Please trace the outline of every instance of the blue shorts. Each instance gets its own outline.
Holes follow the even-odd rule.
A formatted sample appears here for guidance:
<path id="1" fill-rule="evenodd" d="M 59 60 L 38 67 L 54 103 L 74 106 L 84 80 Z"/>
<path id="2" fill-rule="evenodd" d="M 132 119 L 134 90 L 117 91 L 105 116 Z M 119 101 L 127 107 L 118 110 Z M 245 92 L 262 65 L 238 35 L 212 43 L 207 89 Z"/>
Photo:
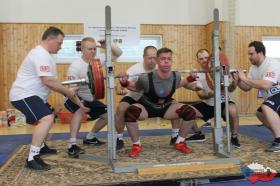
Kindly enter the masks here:
<path id="1" fill-rule="evenodd" d="M 16 101 L 12 101 L 11 103 L 13 106 L 24 114 L 26 118 L 26 123 L 31 124 L 32 124 L 38 121 L 44 117 L 48 115 L 53 114 L 54 109 L 52 108 L 50 104 L 44 102 L 40 97 L 36 96 L 32 96 L 21 100 Z"/>
<path id="2" fill-rule="evenodd" d="M 92 120 L 94 120 L 100 117 L 101 114 L 107 113 L 107 106 L 101 102 L 97 100 L 93 100 L 95 101 L 83 101 L 84 105 L 89 108 L 90 108 L 90 111 L 88 113 Z M 67 100 L 64 104 L 64 105 L 69 111 L 73 113 L 77 111 L 80 107 L 74 103 L 69 99 L 67 99 Z"/>

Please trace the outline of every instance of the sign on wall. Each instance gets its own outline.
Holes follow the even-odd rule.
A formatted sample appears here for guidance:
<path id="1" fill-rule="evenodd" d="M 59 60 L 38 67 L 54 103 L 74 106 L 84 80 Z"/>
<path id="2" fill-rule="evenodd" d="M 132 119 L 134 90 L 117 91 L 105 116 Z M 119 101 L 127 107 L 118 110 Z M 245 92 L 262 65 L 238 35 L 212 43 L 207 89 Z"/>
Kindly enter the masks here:
<path id="1" fill-rule="evenodd" d="M 138 25 L 132 25 L 128 26 L 112 26 L 111 29 L 111 35 L 112 43 L 115 43 L 119 45 L 120 46 L 122 45 L 131 46 L 129 45 L 133 46 L 138 45 L 140 41 L 140 26 Z M 105 26 L 96 26 L 89 24 L 85 23 L 84 26 L 84 36 L 90 36 L 94 38 L 96 40 L 105 39 Z"/>

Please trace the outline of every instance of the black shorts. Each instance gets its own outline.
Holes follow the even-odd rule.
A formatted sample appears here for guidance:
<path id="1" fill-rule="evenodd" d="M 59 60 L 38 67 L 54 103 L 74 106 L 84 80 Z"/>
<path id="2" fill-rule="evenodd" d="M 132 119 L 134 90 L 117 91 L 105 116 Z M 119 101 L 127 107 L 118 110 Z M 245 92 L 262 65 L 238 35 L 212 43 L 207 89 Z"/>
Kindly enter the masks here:
<path id="1" fill-rule="evenodd" d="M 131 97 L 129 96 L 124 96 L 121 100 L 120 102 L 126 102 L 130 104 L 131 105 L 136 103 L 138 102 Z"/>
<path id="2" fill-rule="evenodd" d="M 26 119 L 26 123 L 31 124 L 32 124 L 38 121 L 44 117 L 48 115 L 53 114 L 54 109 L 52 108 L 50 104 L 44 102 L 40 97 L 36 96 L 32 96 L 22 100 L 14 101 L 11 102 L 11 103 L 15 108 L 19 110 L 25 115 Z"/>
<path id="3" fill-rule="evenodd" d="M 280 115 L 280 93 L 279 93 L 277 94 L 276 94 L 270 97 L 261 104 L 263 104 L 269 107 L 277 113 L 278 113 L 279 117 Z M 261 108 L 260 106 L 257 110 L 257 111 L 262 112 Z"/>
<path id="4" fill-rule="evenodd" d="M 163 118 L 166 112 L 172 103 L 172 100 L 171 100 L 167 103 L 161 105 L 157 105 L 149 103 L 148 104 L 142 96 L 138 101 L 138 103 L 139 103 L 143 106 L 144 106 L 148 114 L 149 119 L 150 118 L 155 117 L 159 117 Z"/>
<path id="5" fill-rule="evenodd" d="M 191 105 L 195 108 L 202 114 L 203 118 L 201 118 L 205 121 L 209 121 L 208 120 L 214 117 L 214 106 L 211 106 L 207 104 L 204 102 L 201 102 Z M 224 111 L 225 107 L 225 102 L 221 103 L 221 110 Z M 222 111 L 221 114 L 221 115 L 224 121 L 226 120 L 226 118 Z M 235 104 L 234 102 L 230 101 L 229 100 L 229 104 Z"/>
<path id="6" fill-rule="evenodd" d="M 93 120 L 97 119 L 101 115 L 105 113 L 107 113 L 107 106 L 101 102 L 97 100 L 93 100 L 95 101 L 85 101 L 83 102 L 86 107 L 90 108 L 90 112 L 89 110 L 88 114 L 91 118 Z M 69 99 L 67 99 L 67 100 L 64 104 L 64 105 L 69 111 L 73 113 L 77 111 L 80 107 L 74 103 Z"/>

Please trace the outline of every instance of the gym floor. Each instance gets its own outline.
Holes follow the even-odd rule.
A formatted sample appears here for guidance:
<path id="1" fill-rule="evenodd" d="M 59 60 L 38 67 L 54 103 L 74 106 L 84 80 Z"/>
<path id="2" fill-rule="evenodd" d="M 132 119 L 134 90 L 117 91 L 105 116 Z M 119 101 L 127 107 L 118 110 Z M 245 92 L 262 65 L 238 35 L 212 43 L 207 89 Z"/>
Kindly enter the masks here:
<path id="1" fill-rule="evenodd" d="M 0 127 L 0 135 L 5 135 L 24 134 L 32 134 L 34 126 L 25 124 L 18 124 L 8 127 Z M 171 126 L 168 120 L 158 119 L 160 118 L 152 118 L 139 123 L 140 124 L 140 129 L 167 129 L 171 128 Z M 59 119 L 57 119 L 55 123 L 51 129 L 50 133 L 65 133 L 69 132 L 69 124 L 65 123 L 61 123 Z M 241 116 L 240 119 L 240 126 L 249 125 L 256 125 L 260 124 L 260 121 L 254 116 Z M 80 132 L 86 132 L 90 131 L 95 122 L 96 121 L 89 121 L 85 123 L 82 123 L 81 127 Z M 197 120 L 199 126 L 200 126 L 204 123 L 201 119 Z M 107 131 L 106 127 L 101 131 Z M 213 120 L 212 123 L 212 127 L 214 123 L 214 121 Z"/>

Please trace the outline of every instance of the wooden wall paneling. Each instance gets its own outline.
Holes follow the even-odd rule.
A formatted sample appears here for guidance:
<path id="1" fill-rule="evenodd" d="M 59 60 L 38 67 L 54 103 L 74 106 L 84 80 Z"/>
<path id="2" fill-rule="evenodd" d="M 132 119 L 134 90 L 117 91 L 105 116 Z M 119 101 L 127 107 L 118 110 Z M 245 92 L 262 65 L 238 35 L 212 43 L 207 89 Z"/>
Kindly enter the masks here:
<path id="1" fill-rule="evenodd" d="M 246 70 L 248 70 L 250 66 L 250 63 L 248 59 L 247 51 L 247 47 L 250 42 L 256 40 L 262 40 L 262 36 L 279 36 L 280 34 L 280 27 L 256 27 L 250 26 L 252 27 L 246 26 L 248 27 L 242 26 L 244 27 L 238 26 L 240 27 L 236 27 L 235 51 L 235 58 L 237 66 Z M 257 98 L 257 89 L 253 89 L 249 92 L 244 92 L 240 90 L 238 90 L 238 97 L 239 109 L 240 113 L 245 114 L 254 114 L 261 101 L 260 102 Z"/>
<path id="2" fill-rule="evenodd" d="M 0 23 L 0 91 L 1 89 L 0 94 L 0 105 L 6 101 L 4 101 L 5 99 L 4 94 L 4 90 L 3 90 L 5 86 L 4 85 L 4 75 L 3 70 L 4 72 L 3 67 L 4 67 L 3 60 L 4 54 L 3 47 L 4 49 L 3 45 L 3 42 L 2 42 L 4 38 L 3 35 L 4 35 L 3 31 L 3 27 Z M 0 110 L 2 110 L 1 107 Z"/>
<path id="3" fill-rule="evenodd" d="M 0 110 L 10 107 L 8 99 L 9 88 L 16 77 L 16 74 L 22 60 L 31 49 L 40 42 L 42 33 L 47 27 L 51 25 L 59 27 L 67 34 L 83 34 L 83 24 L 47 24 L 11 23 L 0 23 L 0 50 L 1 54 L 0 59 L 0 86 L 1 90 L 0 97 Z M 145 24 L 141 25 L 141 34 L 158 34 L 163 36 L 163 46 L 171 48 L 174 52 L 174 69 L 190 69 L 197 68 L 196 59 L 195 55 L 197 50 L 201 48 L 208 48 L 211 52 L 211 39 L 213 28 L 213 22 L 206 25 L 157 25 Z M 280 35 L 280 27 L 236 27 L 235 32 L 235 59 L 234 66 L 238 68 L 248 69 L 250 65 L 247 55 L 247 47 L 248 43 L 254 40 L 261 40 L 262 36 Z M 259 103 L 256 96 L 258 91 L 243 92 L 237 88 L 236 93 L 236 101 L 240 114 L 253 114 Z M 180 101 L 189 101 L 198 99 L 195 93 L 191 91 L 182 88 L 175 93 L 174 98 Z M 62 95 L 53 92 L 50 97 L 49 102 L 57 109 L 64 108 Z M 57 64 L 58 80 L 65 80 L 69 64 Z M 114 65 L 116 75 L 125 70 L 135 63 L 128 63 L 116 62 Z M 223 49 L 226 39 L 224 35 L 226 23 L 220 23 L 220 44 Z M 122 97 L 116 96 L 115 107 Z M 116 86 L 120 87 L 116 79 Z"/>
<path id="4" fill-rule="evenodd" d="M 1 53 L 1 73 L 3 81 L 1 89 L 3 90 L 1 98 L 0 107 L 1 110 L 11 107 L 8 98 L 9 91 L 12 83 L 15 80 L 18 69 L 22 61 L 29 51 L 38 44 L 40 43 L 42 33 L 47 27 L 52 26 L 56 26 L 60 28 L 67 34 L 83 34 L 83 28 L 82 24 L 42 24 L 12 23 L 1 23 L 1 44 L 2 48 Z M 60 105 L 60 98 L 55 98 L 58 96 L 51 96 L 49 101 L 55 106 Z"/>

